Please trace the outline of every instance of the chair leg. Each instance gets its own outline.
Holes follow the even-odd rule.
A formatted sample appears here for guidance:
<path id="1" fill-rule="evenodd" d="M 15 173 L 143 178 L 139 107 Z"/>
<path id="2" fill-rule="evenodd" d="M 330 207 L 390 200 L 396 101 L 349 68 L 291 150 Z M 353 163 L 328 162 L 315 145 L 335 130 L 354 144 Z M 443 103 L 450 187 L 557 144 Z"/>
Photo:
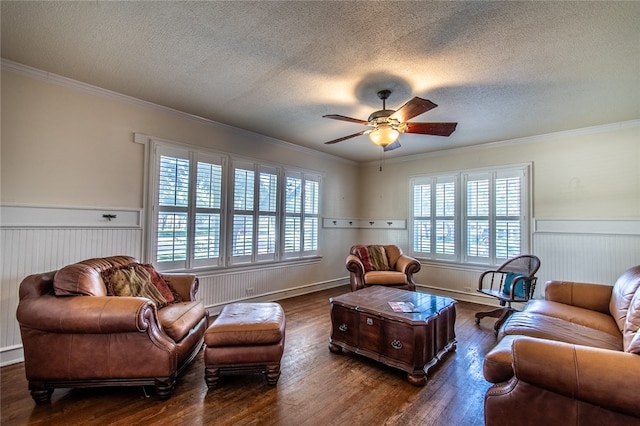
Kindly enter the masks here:
<path id="1" fill-rule="evenodd" d="M 494 328 L 496 336 L 498 335 L 500 328 L 502 325 L 515 310 L 515 309 L 508 307 L 510 308 L 504 308 L 504 312 L 502 316 L 497 320 L 494 326 Z"/>
<path id="2" fill-rule="evenodd" d="M 475 314 L 475 321 L 478 326 L 482 318 L 489 317 L 498 318 L 494 326 L 494 331 L 497 337 L 499 330 L 502 325 L 506 320 L 515 310 L 510 307 L 503 307 L 491 311 L 485 312 L 479 312 Z"/>
<path id="3" fill-rule="evenodd" d="M 476 322 L 476 324 L 479 324 L 481 319 L 486 317 L 501 318 L 507 308 L 501 307 L 503 308 L 498 308 L 494 310 L 485 312 L 479 312 L 475 314 Z"/>

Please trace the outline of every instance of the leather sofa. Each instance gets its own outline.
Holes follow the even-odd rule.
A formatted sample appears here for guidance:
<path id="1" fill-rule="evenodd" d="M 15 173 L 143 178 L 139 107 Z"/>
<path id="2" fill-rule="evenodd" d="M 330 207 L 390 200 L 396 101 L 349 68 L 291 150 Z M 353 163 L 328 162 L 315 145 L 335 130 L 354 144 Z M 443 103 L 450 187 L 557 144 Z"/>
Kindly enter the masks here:
<path id="1" fill-rule="evenodd" d="M 106 271 L 141 265 L 126 255 L 86 260 L 55 271 L 27 276 L 20 285 L 17 315 L 24 349 L 25 371 L 32 397 L 38 404 L 47 402 L 55 388 L 72 388 L 106 386 L 154 386 L 157 394 L 162 399 L 169 399 L 177 376 L 202 348 L 204 333 L 208 324 L 208 315 L 202 303 L 195 300 L 199 282 L 194 274 L 160 275 L 171 287 L 172 302 L 160 307 L 157 303 L 146 297 L 110 296 L 103 277 Z"/>
<path id="2" fill-rule="evenodd" d="M 399 247 L 395 245 L 355 245 L 351 247 L 349 254 L 346 259 L 346 267 L 350 274 L 350 279 L 351 291 L 355 291 L 373 285 L 383 285 L 413 291 L 415 291 L 415 283 L 413 280 L 413 274 L 417 273 L 421 268 L 421 264 L 414 258 L 404 255 Z M 376 251 L 386 258 L 383 266 L 379 265 L 376 267 L 375 263 L 368 258 Z"/>
<path id="3" fill-rule="evenodd" d="M 492 385 L 485 394 L 485 425 L 525 425 L 532 424 L 595 425 L 640 425 L 640 264 L 624 272 L 613 285 L 552 281 L 546 284 L 544 300 L 530 300 L 522 312 L 515 312 L 499 330 L 497 345 L 486 355 L 484 363 L 484 376 Z"/>

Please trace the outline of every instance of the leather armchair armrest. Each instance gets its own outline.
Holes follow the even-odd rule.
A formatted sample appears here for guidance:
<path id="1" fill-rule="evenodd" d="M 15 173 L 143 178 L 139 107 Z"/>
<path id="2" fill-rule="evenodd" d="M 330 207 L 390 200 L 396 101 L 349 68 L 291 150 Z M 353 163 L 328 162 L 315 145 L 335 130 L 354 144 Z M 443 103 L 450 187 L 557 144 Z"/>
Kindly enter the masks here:
<path id="1" fill-rule="evenodd" d="M 547 300 L 574 306 L 609 314 L 609 305 L 613 287 L 609 285 L 562 281 L 547 281 L 545 288 L 545 300 Z"/>
<path id="2" fill-rule="evenodd" d="M 47 332 L 58 333 L 79 333 L 86 334 L 90 333 L 99 334 L 127 332 L 142 332 L 150 328 L 153 323 L 157 329 L 157 320 L 156 307 L 149 299 L 138 297 L 120 297 L 78 296 L 58 297 L 51 295 L 45 295 L 38 298 L 22 300 L 19 304 L 17 311 L 17 318 L 20 325 Z"/>
<path id="3" fill-rule="evenodd" d="M 163 278 L 171 283 L 171 284 L 184 301 L 195 301 L 197 292 L 199 288 L 199 280 L 195 274 L 162 274 Z"/>
<path id="4" fill-rule="evenodd" d="M 407 277 L 407 281 L 413 284 L 413 274 L 421 270 L 421 265 L 419 261 L 413 258 L 403 254 L 397 259 L 395 267 L 396 271 L 403 272 Z"/>
<path id="5" fill-rule="evenodd" d="M 640 418 L 640 405 L 637 398 L 640 393 L 640 356 L 635 354 L 576 345 L 540 339 L 518 339 L 513 342 L 513 359 L 515 379 L 558 394 Z"/>
<path id="6" fill-rule="evenodd" d="M 351 254 L 346 257 L 346 268 L 350 273 L 350 277 L 351 291 L 355 291 L 359 289 L 364 287 L 364 267 L 360 259 L 355 255 Z"/>

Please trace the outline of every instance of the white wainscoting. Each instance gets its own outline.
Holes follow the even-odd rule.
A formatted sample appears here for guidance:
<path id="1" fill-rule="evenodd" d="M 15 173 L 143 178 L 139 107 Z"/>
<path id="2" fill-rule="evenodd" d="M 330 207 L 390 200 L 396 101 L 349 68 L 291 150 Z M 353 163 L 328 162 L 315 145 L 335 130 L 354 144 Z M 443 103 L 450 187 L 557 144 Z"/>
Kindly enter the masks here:
<path id="1" fill-rule="evenodd" d="M 535 253 L 541 258 L 542 265 L 538 275 L 542 285 L 537 286 L 539 291 L 543 290 L 545 282 L 549 280 L 566 280 L 609 284 L 613 285 L 622 272 L 631 267 L 640 264 L 640 220 L 564 220 L 538 219 L 534 222 L 533 244 Z"/>
<path id="2" fill-rule="evenodd" d="M 21 281 L 27 276 L 35 273 L 52 271 L 68 264 L 89 258 L 116 255 L 129 255 L 139 259 L 142 255 L 142 238 L 141 213 L 140 209 L 104 208 L 87 208 L 54 206 L 3 204 L 0 209 L 0 366 L 23 360 L 21 339 L 15 315 L 19 299 L 18 292 Z"/>
<path id="3" fill-rule="evenodd" d="M 21 281 L 30 274 L 55 270 L 65 265 L 89 258 L 116 255 L 129 255 L 142 260 L 143 234 L 140 224 L 141 212 L 133 210 L 93 209 L 65 207 L 29 206 L 12 206 L 2 205 L 0 209 L 2 216 L 0 227 L 0 366 L 22 361 L 23 355 L 19 328 L 15 315 L 19 300 L 18 291 Z M 244 300 L 262 301 L 282 299 L 348 283 L 348 279 L 343 276 L 334 280 L 324 281 L 317 280 L 320 259 L 259 267 L 237 268 L 199 273 L 200 286 L 198 296 L 210 313 L 217 314 L 223 304 Z M 103 213 L 117 216 L 110 221 L 102 217 Z"/>

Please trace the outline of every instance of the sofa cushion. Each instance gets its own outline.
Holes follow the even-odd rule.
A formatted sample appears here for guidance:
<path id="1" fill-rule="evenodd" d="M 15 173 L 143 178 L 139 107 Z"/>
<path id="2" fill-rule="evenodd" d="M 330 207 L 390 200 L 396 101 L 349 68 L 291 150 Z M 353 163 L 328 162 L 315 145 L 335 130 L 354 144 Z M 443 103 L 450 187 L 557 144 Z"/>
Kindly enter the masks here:
<path id="1" fill-rule="evenodd" d="M 619 338 L 620 334 L 616 323 L 610 315 L 587 309 L 556 302 L 544 300 L 530 300 L 525 309 L 527 313 L 544 315 L 561 319 L 566 321 L 609 333 L 614 336 Z"/>
<path id="2" fill-rule="evenodd" d="M 364 280 L 367 285 L 382 285 L 386 284 L 391 285 L 398 285 L 407 284 L 407 279 L 406 275 L 402 272 L 392 271 L 373 271 L 365 273 Z"/>
<path id="3" fill-rule="evenodd" d="M 613 350 L 622 351 L 622 335 L 615 336 L 607 332 L 588 327 L 580 324 L 572 323 L 566 320 L 545 315 L 533 313 L 525 311 L 526 312 L 516 312 L 509 317 L 500 330 L 498 338 L 501 338 L 506 335 L 522 335 L 532 337 L 564 342 L 574 344 Z"/>
<path id="4" fill-rule="evenodd" d="M 640 265 L 638 265 L 625 271 L 618 279 L 614 285 L 609 306 L 610 313 L 616 322 L 620 331 L 622 332 L 624 328 L 627 314 L 631 301 L 636 292 L 640 286 Z"/>
<path id="5" fill-rule="evenodd" d="M 120 266 L 135 262 L 134 257 L 124 256 L 113 256 L 111 257 L 88 259 L 74 264 L 68 265 L 57 271 L 54 277 L 54 291 L 57 296 L 75 296 L 79 295 L 92 296 L 107 296 L 107 291 L 106 286 L 100 276 L 101 272 L 115 266 Z"/>
<path id="6" fill-rule="evenodd" d="M 635 294 L 630 304 L 627 315 L 623 332 L 623 347 L 625 351 L 636 354 L 640 354 L 640 289 L 638 289 Z"/>
<path id="7" fill-rule="evenodd" d="M 220 314 L 209 327 L 205 333 L 205 342 L 208 347 L 241 346 L 269 345 L 281 342 L 284 336 L 285 318 L 284 311 L 278 303 L 271 302 L 263 303 L 234 303 L 224 306 Z"/>
<path id="8" fill-rule="evenodd" d="M 204 305 L 198 301 L 193 301 L 189 302 L 181 302 L 168 305 L 158 311 L 158 318 L 160 323 L 166 334 L 176 342 L 180 342 L 200 321 L 204 317 L 205 313 Z"/>

